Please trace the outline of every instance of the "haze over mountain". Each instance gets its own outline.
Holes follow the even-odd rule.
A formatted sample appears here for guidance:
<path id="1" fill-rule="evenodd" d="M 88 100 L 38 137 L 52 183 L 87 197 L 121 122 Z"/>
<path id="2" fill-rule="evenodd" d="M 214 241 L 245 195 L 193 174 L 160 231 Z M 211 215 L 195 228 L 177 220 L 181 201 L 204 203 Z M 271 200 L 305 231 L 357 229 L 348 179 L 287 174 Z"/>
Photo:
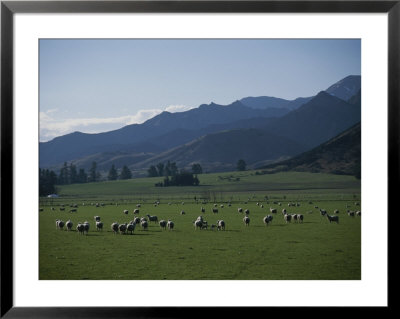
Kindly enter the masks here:
<path id="1" fill-rule="evenodd" d="M 144 170 L 160 162 L 175 161 L 180 168 L 188 167 L 195 162 L 201 163 L 208 171 L 232 170 L 238 159 L 243 158 L 252 167 L 291 157 L 323 143 L 361 120 L 360 76 L 349 76 L 328 88 L 329 92 L 322 91 L 313 97 L 296 99 L 291 101 L 272 97 L 244 98 L 229 105 L 205 104 L 185 112 L 174 113 L 164 112 L 141 124 L 129 125 L 117 130 L 95 134 L 88 134 L 77 132 L 58 137 L 48 142 L 40 143 L 40 167 L 56 169 L 66 162 L 72 161 L 79 167 L 88 168 L 93 161 L 97 161 L 99 169 L 108 170 L 113 163 L 117 166 L 127 165 L 136 171 Z M 350 92 L 354 94 L 344 100 L 337 96 L 346 97 Z"/>

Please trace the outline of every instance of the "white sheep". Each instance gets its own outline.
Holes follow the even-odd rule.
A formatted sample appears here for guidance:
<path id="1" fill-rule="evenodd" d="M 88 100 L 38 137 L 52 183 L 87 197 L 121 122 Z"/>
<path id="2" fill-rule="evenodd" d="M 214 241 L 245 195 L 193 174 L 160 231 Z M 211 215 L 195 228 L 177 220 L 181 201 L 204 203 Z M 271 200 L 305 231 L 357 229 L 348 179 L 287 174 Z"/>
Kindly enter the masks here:
<path id="1" fill-rule="evenodd" d="M 338 225 L 339 221 L 339 217 L 338 215 L 334 215 L 330 216 L 329 214 L 326 214 L 326 216 L 331 224 L 331 222 L 336 222 Z"/>
<path id="2" fill-rule="evenodd" d="M 79 222 L 77 225 L 76 230 L 77 228 L 78 234 L 84 234 L 84 226 L 83 224 Z"/>
<path id="3" fill-rule="evenodd" d="M 90 227 L 90 225 L 86 220 L 83 224 L 84 228 L 84 233 L 85 231 L 87 235 Z"/>
<path id="4" fill-rule="evenodd" d="M 56 222 L 56 229 L 63 229 L 64 225 L 65 225 L 64 221 L 60 220 L 57 219 Z"/>
<path id="5" fill-rule="evenodd" d="M 124 211 L 123 209 L 123 213 L 127 215 L 129 212 L 126 208 Z"/>
<path id="6" fill-rule="evenodd" d="M 127 231 L 128 233 L 129 231 L 131 235 L 132 235 L 135 229 L 136 224 L 134 222 L 130 222 L 127 226 L 126 232 Z"/>
<path id="7" fill-rule="evenodd" d="M 299 223 L 303 223 L 304 216 L 301 214 L 297 214 L 297 220 Z"/>
<path id="8" fill-rule="evenodd" d="M 277 209 L 273 208 L 270 208 L 270 213 L 276 214 L 277 213 Z"/>
<path id="9" fill-rule="evenodd" d="M 243 212 L 247 215 L 249 215 L 250 212 L 249 209 L 247 209 Z"/>
<path id="10" fill-rule="evenodd" d="M 159 222 L 160 228 L 165 230 L 166 228 L 167 222 L 164 220 L 160 220 Z"/>
<path id="11" fill-rule="evenodd" d="M 243 209 L 242 208 L 238 208 L 238 213 L 242 213 L 243 211 Z"/>
<path id="12" fill-rule="evenodd" d="M 243 219 L 243 221 L 245 225 L 245 226 L 249 226 L 250 222 L 250 218 L 246 215 Z"/>
<path id="13" fill-rule="evenodd" d="M 154 221 L 156 224 L 158 221 L 158 217 L 156 216 L 152 216 L 148 214 L 146 215 L 148 218 L 149 222 Z"/>
<path id="14" fill-rule="evenodd" d="M 124 224 L 120 224 L 118 228 L 119 228 L 119 232 L 122 234 L 125 234 L 127 229 L 127 225 L 126 223 Z"/>
<path id="15" fill-rule="evenodd" d="M 268 215 L 264 217 L 263 220 L 263 221 L 266 225 L 267 227 L 270 222 L 272 222 L 273 218 L 273 217 L 272 215 Z"/>
<path id="16" fill-rule="evenodd" d="M 174 222 L 170 220 L 168 220 L 167 225 L 168 229 L 171 230 L 174 228 Z"/>
<path id="17" fill-rule="evenodd" d="M 350 217 L 354 217 L 355 216 L 355 212 L 353 211 L 347 211 L 347 212 Z"/>
<path id="18" fill-rule="evenodd" d="M 291 221 L 292 215 L 288 214 L 284 214 L 284 219 L 286 223 L 290 223 Z"/>
<path id="19" fill-rule="evenodd" d="M 94 216 L 94 218 L 95 222 L 99 222 L 100 220 L 100 216 Z"/>
<path id="20" fill-rule="evenodd" d="M 212 212 L 214 213 L 218 213 L 218 209 L 216 208 L 212 208 Z"/>
<path id="21" fill-rule="evenodd" d="M 119 228 L 119 224 L 116 222 L 115 222 L 111 224 L 111 228 L 114 233 L 114 234 L 118 233 Z"/>
<path id="22" fill-rule="evenodd" d="M 68 220 L 65 225 L 66 225 L 68 231 L 70 231 L 72 229 L 73 225 L 72 221 L 70 220 Z"/>
<path id="23" fill-rule="evenodd" d="M 361 211 L 356 211 L 356 216 L 362 217 L 361 216 Z"/>
<path id="24" fill-rule="evenodd" d="M 133 212 L 133 214 L 139 214 L 139 209 L 134 209 Z M 139 207 L 140 207 L 140 206 L 139 205 Z"/>
<path id="25" fill-rule="evenodd" d="M 148 223 L 146 219 L 143 219 L 141 222 L 141 227 L 144 229 L 142 230 L 147 230 L 148 226 Z"/>
<path id="26" fill-rule="evenodd" d="M 224 220 L 217 220 L 217 230 L 225 230 L 225 224 Z"/>
<path id="27" fill-rule="evenodd" d="M 96 230 L 102 230 L 103 228 L 103 222 L 99 221 L 96 221 Z"/>

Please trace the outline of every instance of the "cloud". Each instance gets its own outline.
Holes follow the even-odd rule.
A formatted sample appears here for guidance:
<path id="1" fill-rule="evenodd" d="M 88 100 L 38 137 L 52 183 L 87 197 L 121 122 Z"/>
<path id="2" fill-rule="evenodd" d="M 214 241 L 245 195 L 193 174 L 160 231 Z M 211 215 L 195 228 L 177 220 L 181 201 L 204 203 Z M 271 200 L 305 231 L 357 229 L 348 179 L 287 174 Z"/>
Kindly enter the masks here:
<path id="1" fill-rule="evenodd" d="M 143 109 L 138 111 L 133 115 L 128 115 L 117 117 L 110 117 L 104 118 L 98 117 L 72 118 L 62 119 L 56 118 L 53 114 L 57 112 L 57 109 L 52 109 L 45 112 L 40 112 L 40 142 L 48 141 L 56 137 L 77 131 L 88 133 L 98 133 L 117 129 L 127 125 L 136 124 L 140 124 L 164 111 L 173 112 L 180 112 L 188 110 L 192 108 L 184 105 L 168 105 L 164 110 L 160 109 Z"/>

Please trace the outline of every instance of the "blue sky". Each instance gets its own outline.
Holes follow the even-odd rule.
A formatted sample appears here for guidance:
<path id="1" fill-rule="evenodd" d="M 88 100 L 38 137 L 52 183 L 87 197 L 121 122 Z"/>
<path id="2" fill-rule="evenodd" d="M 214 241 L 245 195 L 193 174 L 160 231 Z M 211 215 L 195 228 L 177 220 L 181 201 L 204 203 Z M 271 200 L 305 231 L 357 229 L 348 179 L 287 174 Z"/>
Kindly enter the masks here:
<path id="1" fill-rule="evenodd" d="M 312 96 L 348 75 L 361 75 L 361 40 L 276 40 L 254 39 L 249 40 L 169 39 L 74 40 L 56 39 L 41 39 L 40 44 L 39 58 L 40 102 L 40 140 L 44 141 L 75 131 L 94 133 L 112 130 L 134 123 L 141 123 L 165 110 L 173 112 L 187 110 L 209 102 L 225 105 L 247 96 L 272 96 L 291 100 L 300 97 Z"/>

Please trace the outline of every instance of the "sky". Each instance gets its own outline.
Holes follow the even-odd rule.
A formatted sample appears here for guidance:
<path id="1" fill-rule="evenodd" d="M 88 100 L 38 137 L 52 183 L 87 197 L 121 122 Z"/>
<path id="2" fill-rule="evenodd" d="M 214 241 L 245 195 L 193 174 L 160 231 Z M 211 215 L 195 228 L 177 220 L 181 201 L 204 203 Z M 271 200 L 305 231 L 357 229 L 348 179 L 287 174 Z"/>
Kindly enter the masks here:
<path id="1" fill-rule="evenodd" d="M 302 40 L 252 39 L 58 39 L 41 39 L 39 43 L 39 86 L 40 142 L 49 141 L 55 137 L 76 131 L 91 133 L 110 131 L 130 124 L 141 123 L 164 111 L 175 112 L 185 111 L 203 104 L 215 103 L 225 105 L 249 96 L 271 96 L 291 100 L 300 97 L 313 96 L 348 75 L 361 75 L 361 39 Z"/>

